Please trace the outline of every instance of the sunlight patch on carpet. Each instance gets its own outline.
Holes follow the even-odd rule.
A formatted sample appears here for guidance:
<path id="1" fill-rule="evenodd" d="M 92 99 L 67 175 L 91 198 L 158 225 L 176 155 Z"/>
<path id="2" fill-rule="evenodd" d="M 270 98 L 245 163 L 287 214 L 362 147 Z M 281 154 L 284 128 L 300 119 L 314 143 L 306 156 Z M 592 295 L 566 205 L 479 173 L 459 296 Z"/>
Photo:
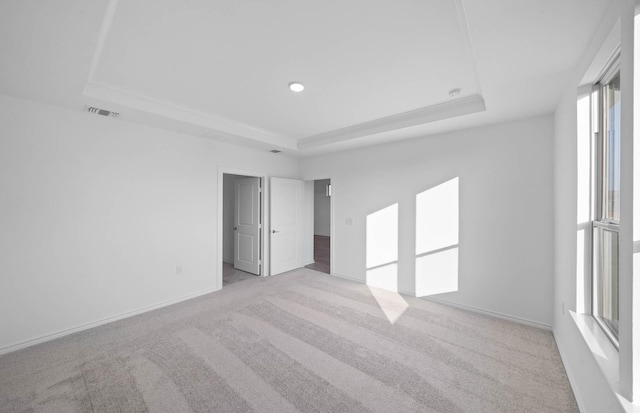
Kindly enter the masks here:
<path id="1" fill-rule="evenodd" d="M 379 288 L 368 286 L 369 290 L 390 323 L 393 324 L 400 318 L 409 307 L 409 305 L 399 293 Z"/>

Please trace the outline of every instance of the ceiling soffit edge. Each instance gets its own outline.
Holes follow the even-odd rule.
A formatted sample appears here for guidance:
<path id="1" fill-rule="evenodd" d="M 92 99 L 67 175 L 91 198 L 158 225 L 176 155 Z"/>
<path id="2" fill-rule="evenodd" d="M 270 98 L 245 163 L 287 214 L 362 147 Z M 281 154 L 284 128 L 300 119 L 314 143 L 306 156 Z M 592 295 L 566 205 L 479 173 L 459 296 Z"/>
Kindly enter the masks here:
<path id="1" fill-rule="evenodd" d="M 242 136 L 265 143 L 279 146 L 289 149 L 297 149 L 297 143 L 295 139 L 280 135 L 243 124 L 196 111 L 190 108 L 182 107 L 172 103 L 163 101 L 136 93 L 106 85 L 91 80 L 85 86 L 83 94 L 85 97 L 117 105 L 121 108 L 129 108 L 174 120 L 206 128 L 223 135 Z"/>
<path id="2" fill-rule="evenodd" d="M 308 149 L 372 135 L 390 131 L 437 121 L 484 111 L 487 109 L 482 95 L 475 94 L 469 96 L 438 104 L 390 116 L 316 135 L 298 140 L 298 149 Z"/>
<path id="3" fill-rule="evenodd" d="M 469 25 L 466 17 L 466 13 L 463 0 L 455 0 L 456 8 L 461 30 L 463 35 L 466 50 L 475 80 L 477 91 L 478 94 L 482 95 L 482 91 L 480 79 L 477 67 L 476 55 L 475 54 Z"/>
<path id="4" fill-rule="evenodd" d="M 478 93 L 472 95 L 358 124 L 299 139 L 277 134 L 272 132 L 179 105 L 175 103 L 147 96 L 140 92 L 114 87 L 95 80 L 95 76 L 116 12 L 120 0 L 109 0 L 92 61 L 88 79 L 83 92 L 84 97 L 116 105 L 123 109 L 129 108 L 169 119 L 175 121 L 205 128 L 210 130 L 209 136 L 214 136 L 221 140 L 236 140 L 241 137 L 263 144 L 273 145 L 290 150 L 304 150 L 376 134 L 479 112 L 486 111 L 486 106 L 481 93 L 479 78 L 468 25 L 462 0 L 455 0 L 457 12 L 463 34 L 468 55 L 474 74 Z"/>
<path id="5" fill-rule="evenodd" d="M 93 82 L 105 45 L 111 28 L 118 4 L 119 0 L 109 0 L 108 4 L 106 8 L 105 15 L 100 30 L 95 50 L 92 59 L 87 82 L 88 83 Z"/>

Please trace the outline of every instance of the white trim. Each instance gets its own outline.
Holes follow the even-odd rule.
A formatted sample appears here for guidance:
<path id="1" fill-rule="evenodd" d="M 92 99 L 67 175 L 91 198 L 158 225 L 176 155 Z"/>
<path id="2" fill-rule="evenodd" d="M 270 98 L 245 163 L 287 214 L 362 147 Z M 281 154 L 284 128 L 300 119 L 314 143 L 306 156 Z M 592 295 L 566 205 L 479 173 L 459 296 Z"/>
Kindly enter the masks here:
<path id="1" fill-rule="evenodd" d="M 301 236 L 301 245 L 303 246 L 302 259 L 302 266 L 305 267 L 315 263 L 314 256 L 314 250 L 315 246 L 314 239 L 314 227 L 315 209 L 314 182 L 303 180 L 303 187 L 302 224 L 303 230 Z"/>
<path id="2" fill-rule="evenodd" d="M 335 251 L 337 240 L 335 229 L 335 205 L 336 193 L 333 176 L 329 178 L 332 192 L 330 199 L 330 261 L 330 268 L 329 270 L 330 274 L 333 274 L 335 267 L 335 258 L 336 256 Z M 338 191 L 339 194 L 339 188 Z"/>
<path id="3" fill-rule="evenodd" d="M 176 121 L 207 128 L 215 135 L 220 135 L 235 142 L 239 137 L 250 139 L 270 146 L 288 150 L 297 150 L 297 143 L 295 139 L 245 124 L 198 111 L 194 109 L 152 97 L 138 91 L 111 86 L 99 81 L 95 77 L 112 25 L 118 6 L 119 0 L 109 0 L 92 59 L 88 77 L 83 92 L 84 97 L 97 100 L 108 105 L 117 105 L 119 112 L 126 112 L 126 108 L 137 110 Z"/>
<path id="4" fill-rule="evenodd" d="M 462 0 L 455 0 L 456 8 L 460 24 L 461 30 L 463 34 L 466 49 L 468 56 L 469 62 L 473 72 L 478 94 L 482 94 L 482 90 L 480 81 L 480 77 L 477 68 L 477 60 L 473 48 L 473 43 L 467 18 L 466 17 L 466 11 Z"/>
<path id="5" fill-rule="evenodd" d="M 268 174 L 261 172 L 222 166 L 218 166 L 218 172 L 217 221 L 217 255 L 217 264 L 216 285 L 222 289 L 223 267 L 223 259 L 224 261 L 223 248 L 224 243 L 223 234 L 223 196 L 224 174 L 229 174 L 261 178 L 261 184 L 262 190 L 261 195 L 261 220 L 262 224 L 261 233 L 261 257 L 260 276 L 269 276 L 269 250 L 268 246 L 269 240 L 268 234 L 270 230 L 270 223 L 267 219 L 269 216 L 269 202 L 267 202 L 269 193 L 268 178 Z"/>
<path id="6" fill-rule="evenodd" d="M 621 64 L 621 45 L 619 44 L 616 48 L 611 54 L 600 71 L 596 78 L 595 85 L 601 85 L 608 84 L 613 78 L 620 70 Z"/>
<path id="7" fill-rule="evenodd" d="M 417 297 L 418 298 L 434 302 L 440 304 L 464 310 L 505 320 L 549 331 L 553 331 L 552 326 L 546 324 L 531 320 L 480 308 L 456 303 L 432 297 Z M 366 284 L 366 282 L 346 275 L 332 273 L 331 275 L 344 279 L 362 284 Z M 399 289 L 398 293 L 405 295 L 415 297 L 415 293 L 407 290 Z"/>
<path id="8" fill-rule="evenodd" d="M 90 68 L 88 79 L 90 81 L 94 78 L 99 64 L 108 35 L 110 31 L 115 13 L 118 6 L 118 0 L 109 0 L 98 38 L 97 44 L 95 49 Z"/>
<path id="9" fill-rule="evenodd" d="M 582 74 L 582 78 L 578 86 L 591 85 L 597 81 L 608 61 L 611 61 L 616 51 L 620 47 L 621 41 L 621 34 L 620 19 L 616 18 L 611 28 L 599 48 L 591 57 L 590 62 Z"/>
<path id="10" fill-rule="evenodd" d="M 203 112 L 189 107 L 146 95 L 139 91 L 108 85 L 94 79 L 89 79 L 83 90 L 83 96 L 88 99 L 93 99 L 92 105 L 105 105 L 110 109 L 125 114 L 134 110 L 173 121 L 207 129 L 209 136 L 222 140 L 226 139 L 234 142 L 241 138 L 282 150 L 295 152 L 400 129 L 485 111 L 486 105 L 483 97 L 479 93 L 417 109 L 305 137 L 297 140 L 292 137 L 279 134 L 215 115 Z"/>
<path id="11" fill-rule="evenodd" d="M 605 332 L 600 326 L 592 315 L 586 314 L 578 314 L 573 311 L 569 311 L 571 317 L 595 361 L 614 394 L 620 395 L 619 370 L 619 353 Z"/>
<path id="12" fill-rule="evenodd" d="M 334 273 L 332 271 L 331 275 L 336 277 L 344 279 L 350 281 L 356 282 L 361 284 L 365 284 L 367 283 L 363 280 L 355 278 L 354 277 L 342 274 Z"/>
<path id="13" fill-rule="evenodd" d="M 205 295 L 213 293 L 220 290 L 220 288 L 213 288 L 180 297 L 149 306 L 108 317 L 87 323 L 34 338 L 4 347 L 0 348 L 0 355 L 6 354 L 12 352 L 35 345 L 43 343 L 72 334 L 93 328 L 127 318 L 138 315 L 175 304 Z"/>
<path id="14" fill-rule="evenodd" d="M 486 107 L 483 97 L 478 94 L 472 95 L 413 110 L 342 128 L 300 139 L 298 143 L 298 150 L 303 150 L 345 141 L 394 130 L 418 125 L 469 114 L 485 111 Z"/>
<path id="15" fill-rule="evenodd" d="M 195 109 L 146 95 L 141 92 L 107 85 L 101 82 L 91 79 L 86 83 L 83 93 L 84 97 L 89 98 L 112 105 L 120 112 L 126 114 L 128 108 L 175 121 L 206 128 L 212 136 L 222 136 L 233 140 L 242 137 L 288 151 L 297 150 L 297 143 L 295 139 L 264 130 L 232 120 L 202 112 Z"/>
<path id="16" fill-rule="evenodd" d="M 552 326 L 542 323 L 524 318 L 513 316 L 498 312 L 477 307 L 465 305 L 448 301 L 433 297 L 419 297 L 419 298 L 445 305 L 480 314 L 498 318 L 537 328 L 543 329 L 549 331 L 553 331 Z"/>
<path id="17" fill-rule="evenodd" d="M 552 331 L 563 365 L 567 374 L 568 379 L 572 389 L 577 404 L 580 412 L 587 412 L 587 408 L 580 392 L 580 389 L 575 378 L 575 375 L 568 360 L 564 354 L 563 347 L 560 340 L 558 340 L 558 336 Z"/>
<path id="18" fill-rule="evenodd" d="M 417 297 L 415 293 L 411 291 L 402 289 L 399 288 L 398 291 L 400 294 L 407 295 L 413 297 Z"/>
<path id="19" fill-rule="evenodd" d="M 630 402 L 627 398 L 622 395 L 619 377 L 619 354 L 617 350 L 592 316 L 587 314 L 578 314 L 572 311 L 568 311 L 572 320 L 579 332 L 581 338 L 587 346 L 596 364 L 623 411 L 631 413 L 640 413 L 640 404 Z M 578 405 L 581 412 L 585 412 L 589 411 L 585 403 L 571 366 L 564 354 L 564 344 L 553 334 Z"/>
<path id="20" fill-rule="evenodd" d="M 88 77 L 82 95 L 87 99 L 92 99 L 108 106 L 115 105 L 117 110 L 122 113 L 137 111 L 171 120 L 180 131 L 182 123 L 207 129 L 207 136 L 223 141 L 236 142 L 247 138 L 250 142 L 295 152 L 302 150 L 409 127 L 463 115 L 485 111 L 486 105 L 481 94 L 480 79 L 463 0 L 455 0 L 456 10 L 461 28 L 468 60 L 471 66 L 477 89 L 474 94 L 425 107 L 322 133 L 297 140 L 293 137 L 283 135 L 209 113 L 204 112 L 168 101 L 149 96 L 142 92 L 106 84 L 96 79 L 96 74 L 118 7 L 118 0 L 109 0 L 92 59 Z"/>

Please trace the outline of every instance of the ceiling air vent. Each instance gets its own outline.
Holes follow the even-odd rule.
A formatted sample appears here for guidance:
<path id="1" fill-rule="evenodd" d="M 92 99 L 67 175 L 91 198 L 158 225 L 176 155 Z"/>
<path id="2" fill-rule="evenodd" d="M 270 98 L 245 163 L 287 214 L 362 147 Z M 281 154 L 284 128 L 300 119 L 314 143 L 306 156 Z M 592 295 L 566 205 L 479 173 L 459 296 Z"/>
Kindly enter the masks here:
<path id="1" fill-rule="evenodd" d="M 87 112 L 97 114 L 102 116 L 118 118 L 120 114 L 116 112 L 106 110 L 95 107 L 91 107 L 87 106 L 85 108 Z"/>

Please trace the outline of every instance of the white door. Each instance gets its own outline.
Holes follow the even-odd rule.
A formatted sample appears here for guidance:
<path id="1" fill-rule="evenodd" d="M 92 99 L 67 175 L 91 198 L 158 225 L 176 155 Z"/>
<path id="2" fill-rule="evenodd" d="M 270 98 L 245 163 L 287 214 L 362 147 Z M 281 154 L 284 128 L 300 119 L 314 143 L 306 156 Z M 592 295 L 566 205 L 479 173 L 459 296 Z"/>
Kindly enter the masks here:
<path id="1" fill-rule="evenodd" d="M 261 231 L 260 218 L 260 199 L 261 195 L 260 182 L 260 178 L 249 177 L 245 178 L 236 179 L 235 194 L 234 231 L 234 268 L 257 275 L 260 275 L 260 235 Z"/>
<path id="2" fill-rule="evenodd" d="M 303 181 L 280 178 L 271 178 L 270 201 L 270 217 L 271 231 L 270 235 L 271 255 L 271 276 L 298 268 L 302 266 L 301 251 L 301 218 Z"/>

